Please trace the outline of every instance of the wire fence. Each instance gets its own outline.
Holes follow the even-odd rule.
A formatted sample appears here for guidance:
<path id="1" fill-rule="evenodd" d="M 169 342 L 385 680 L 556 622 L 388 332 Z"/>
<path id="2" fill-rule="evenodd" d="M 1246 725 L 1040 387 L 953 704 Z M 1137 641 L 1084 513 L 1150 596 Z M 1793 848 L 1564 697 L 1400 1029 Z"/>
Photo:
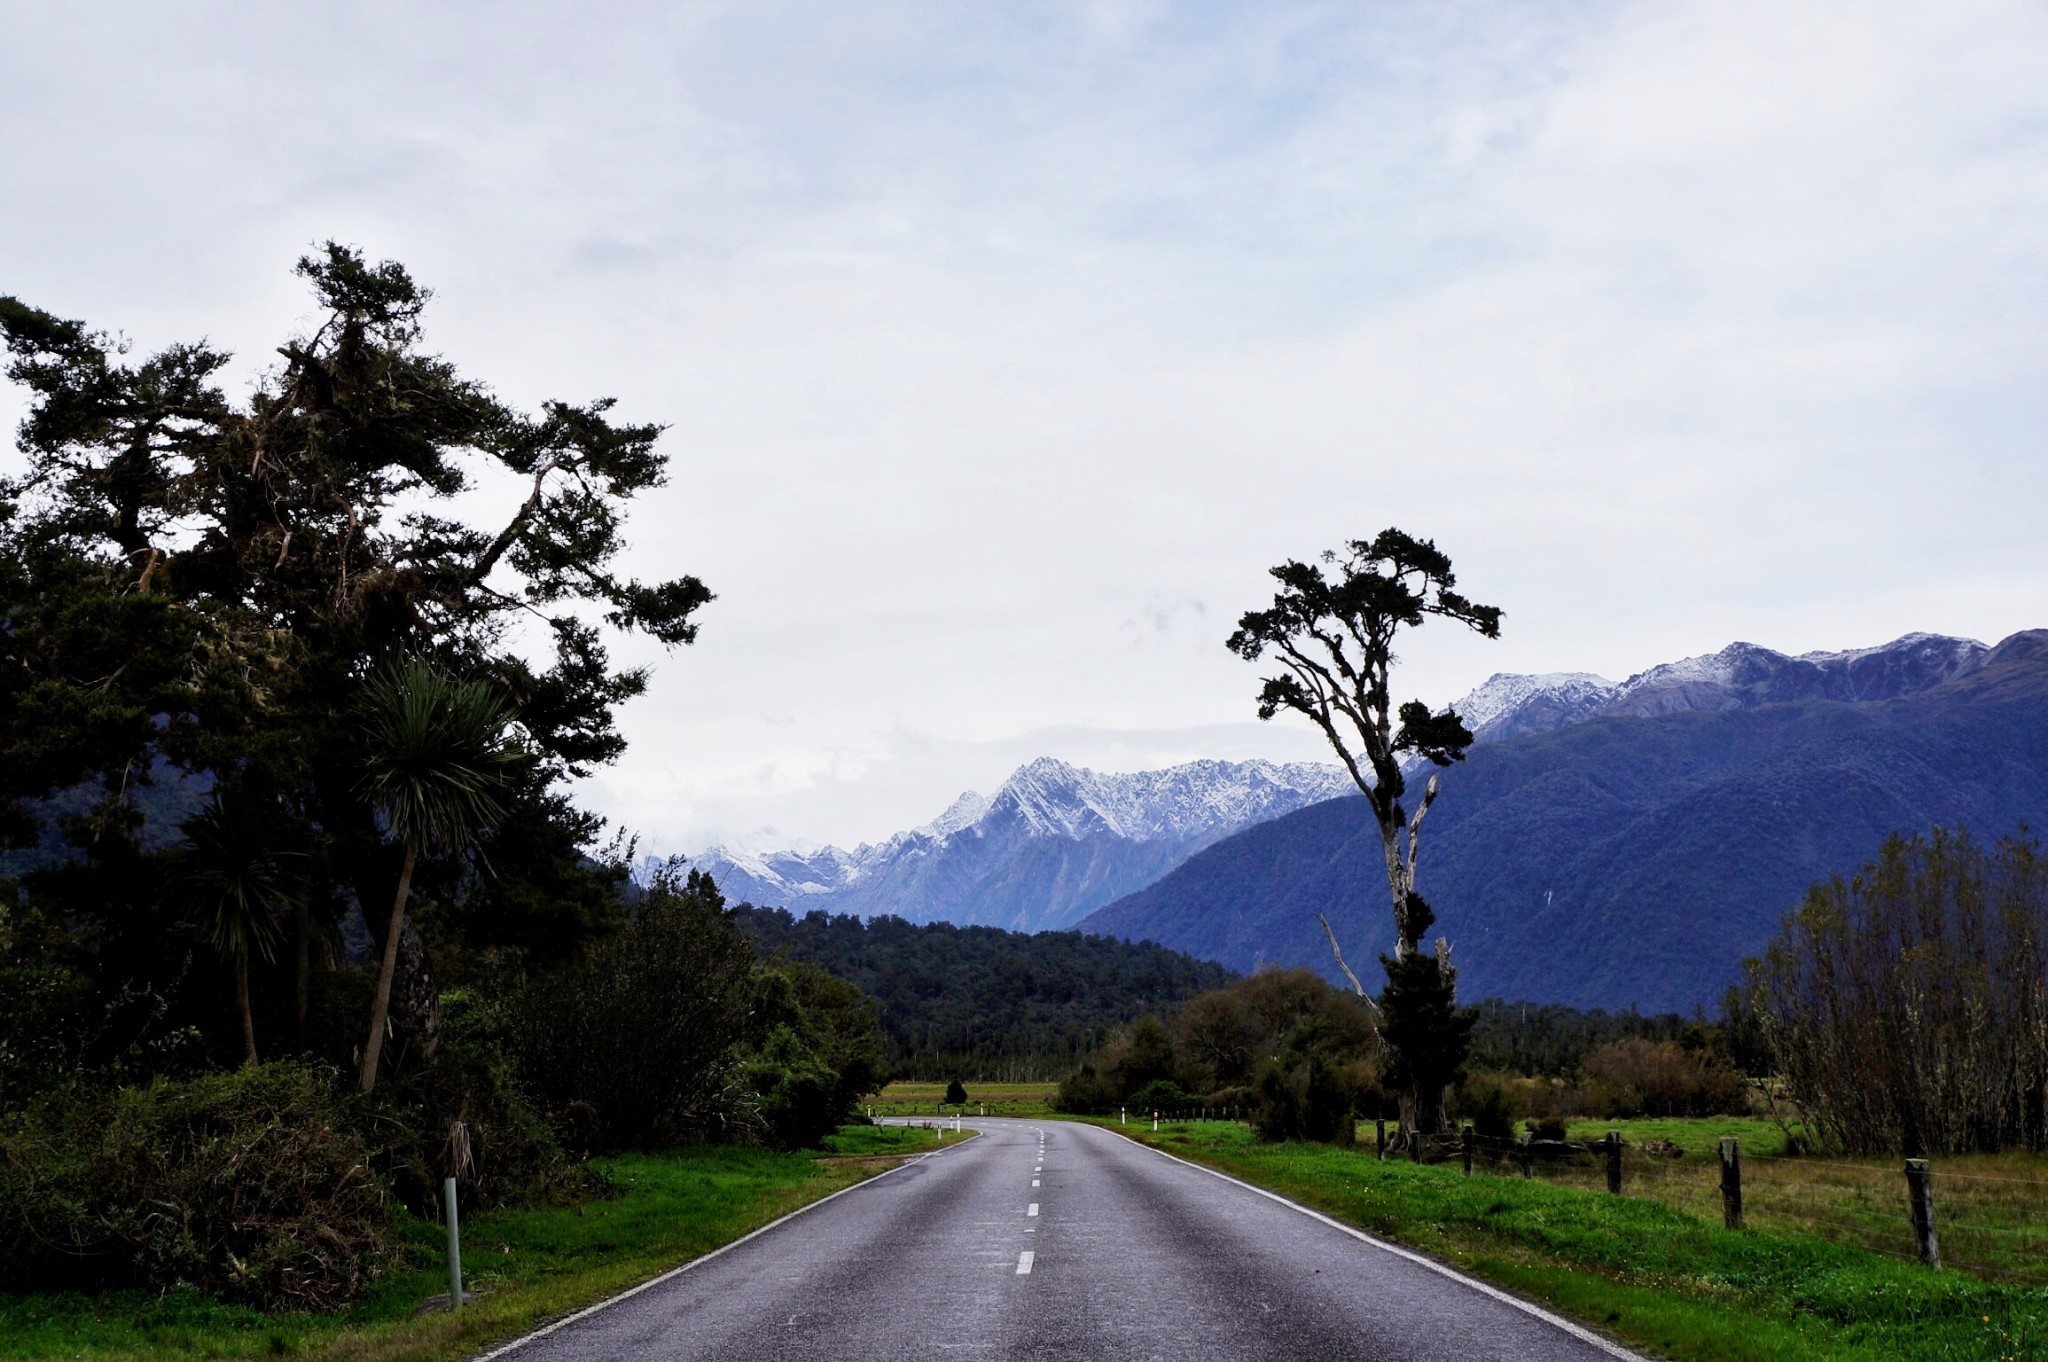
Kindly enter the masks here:
<path id="1" fill-rule="evenodd" d="M 1909 1176 L 1902 1164 L 1811 1155 L 1788 1157 L 1753 1152 L 1736 1146 L 1734 1177 L 1743 1226 L 1809 1234 L 1905 1261 L 1925 1260 Z M 1537 1177 L 1550 1183 L 1653 1200 L 1712 1220 L 1729 1212 L 1719 1145 L 1685 1148 L 1669 1140 L 1621 1141 L 1612 1152 L 1606 1143 L 1480 1136 L 1470 1129 L 1399 1155 L 1386 1148 L 1383 1122 L 1380 1155 L 1460 1165 L 1474 1175 Z M 1929 1160 L 1924 1181 L 1939 1264 L 2011 1284 L 2048 1288 L 2048 1178 L 2024 1175 L 2033 1168 L 2048 1166 L 2038 1155 L 2010 1154 Z M 1229 1106 L 1122 1112 L 1128 1122 L 1246 1121 L 1250 1112 Z"/>
<path id="2" fill-rule="evenodd" d="M 1733 1178 L 1743 1226 L 1806 1233 L 1908 1261 L 1923 1258 L 1921 1232 L 1915 1221 L 1911 1179 L 1903 1165 L 1816 1156 L 1786 1157 L 1753 1153 L 1736 1147 Z M 1686 1149 L 1664 1140 L 1639 1145 L 1623 1141 L 1612 1155 L 1606 1143 L 1487 1138 L 1467 1133 L 1423 1152 L 1429 1161 L 1462 1161 L 1469 1142 L 1473 1174 L 1534 1177 L 1556 1184 L 1653 1200 L 1710 1219 L 1723 1218 L 1730 1209 L 1720 1148 Z M 2011 1155 L 1934 1160 L 1925 1177 L 1932 1234 L 1928 1236 L 1941 1264 L 2014 1285 L 2048 1286 L 2048 1178 L 1964 1170 L 1976 1167 L 2039 1164 L 2038 1157 Z"/>

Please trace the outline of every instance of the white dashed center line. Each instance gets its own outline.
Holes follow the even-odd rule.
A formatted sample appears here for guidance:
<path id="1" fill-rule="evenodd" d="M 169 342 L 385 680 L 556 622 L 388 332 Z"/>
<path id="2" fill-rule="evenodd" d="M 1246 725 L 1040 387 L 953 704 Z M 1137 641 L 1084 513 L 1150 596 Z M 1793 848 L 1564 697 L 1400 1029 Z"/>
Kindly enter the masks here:
<path id="1" fill-rule="evenodd" d="M 1020 1255 L 1015 1275 L 1029 1275 L 1032 1270 L 1035 1254 L 1031 1251 L 1022 1251 Z"/>
<path id="2" fill-rule="evenodd" d="M 1039 1215 L 1039 1203 L 1031 1203 L 1028 1207 L 1026 1216 L 1035 1217 Z"/>
<path id="3" fill-rule="evenodd" d="M 1040 1179 L 1034 1178 L 1032 1181 L 1032 1187 L 1036 1188 L 1040 1186 Z"/>

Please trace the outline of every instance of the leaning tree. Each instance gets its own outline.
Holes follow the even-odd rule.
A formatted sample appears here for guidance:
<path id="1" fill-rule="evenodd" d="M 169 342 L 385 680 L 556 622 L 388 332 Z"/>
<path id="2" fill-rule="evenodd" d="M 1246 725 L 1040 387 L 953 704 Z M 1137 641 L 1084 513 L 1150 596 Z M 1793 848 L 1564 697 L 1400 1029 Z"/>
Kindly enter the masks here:
<path id="1" fill-rule="evenodd" d="M 1304 714 L 1319 728 L 1368 802 L 1379 834 L 1396 931 L 1393 955 L 1381 957 L 1388 981 L 1379 1001 L 1381 1032 L 1393 1059 L 1386 1079 L 1400 1094 L 1402 1139 L 1440 1128 L 1444 1095 L 1464 1061 L 1472 1019 L 1455 1006 L 1455 977 L 1446 940 L 1439 938 L 1433 953 L 1421 948 L 1435 916 L 1416 888 L 1420 827 L 1440 788 L 1433 772 L 1410 813 L 1406 767 L 1421 761 L 1440 768 L 1461 760 L 1474 737 L 1452 707 L 1438 712 L 1418 699 L 1394 705 L 1390 683 L 1396 636 L 1435 617 L 1461 624 L 1488 638 L 1498 638 L 1502 610 L 1474 603 L 1457 592 L 1450 559 L 1431 543 L 1390 527 L 1370 541 L 1355 540 L 1322 555 L 1322 566 L 1290 560 L 1270 570 L 1280 587 L 1268 609 L 1245 612 L 1227 645 L 1245 660 L 1271 659 L 1280 670 L 1264 679 L 1257 706 L 1262 721 L 1285 709 Z M 1338 965 L 1359 995 L 1371 996 L 1347 963 L 1327 917 L 1320 918 Z"/>

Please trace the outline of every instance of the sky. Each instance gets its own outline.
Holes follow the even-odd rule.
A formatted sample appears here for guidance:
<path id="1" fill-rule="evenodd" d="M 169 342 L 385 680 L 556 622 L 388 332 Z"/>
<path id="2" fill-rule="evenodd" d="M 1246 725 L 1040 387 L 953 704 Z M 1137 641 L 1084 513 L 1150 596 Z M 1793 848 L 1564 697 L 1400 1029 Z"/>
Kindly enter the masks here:
<path id="1" fill-rule="evenodd" d="M 0 292 L 132 336 L 138 351 L 203 336 L 236 353 L 244 391 L 312 309 L 291 262 L 326 238 L 400 261 L 435 292 L 427 342 L 517 405 L 615 395 L 623 418 L 666 422 L 672 484 L 636 503 L 629 566 L 645 578 L 697 573 L 718 593 L 691 648 L 623 641 L 616 655 L 654 667 L 651 690 L 622 714 L 631 749 L 580 794 L 661 854 L 730 842 L 851 845 L 918 824 L 1039 755 L 1120 771 L 1207 757 L 1312 760 L 1326 754 L 1305 724 L 1254 718 L 1258 672 L 1222 647 L 1238 614 L 1271 599 L 1266 568 L 1396 525 L 1447 550 L 1469 595 L 1507 611 L 1499 641 L 1424 629 L 1405 644 L 1396 687 L 1441 705 L 1498 672 L 1631 672 L 1742 640 L 1792 652 L 1867 646 L 1919 629 L 1991 640 L 2048 623 L 2048 11 L 2033 3 L 1304 3 L 200 4 L 0 7 Z M 499 517 L 512 489 L 483 480 L 467 509 Z M 21 399 L 0 388 L 0 419 L 11 432 Z"/>

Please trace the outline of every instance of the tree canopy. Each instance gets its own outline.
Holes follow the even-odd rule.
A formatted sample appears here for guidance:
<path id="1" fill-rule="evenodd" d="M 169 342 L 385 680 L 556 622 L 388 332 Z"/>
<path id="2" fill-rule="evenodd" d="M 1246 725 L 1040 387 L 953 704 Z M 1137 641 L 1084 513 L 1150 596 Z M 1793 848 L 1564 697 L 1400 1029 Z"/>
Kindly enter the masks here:
<path id="1" fill-rule="evenodd" d="M 564 949 L 616 920 L 624 857 L 601 855 L 602 821 L 570 803 L 563 786 L 620 754 L 617 707 L 645 691 L 647 671 L 611 661 L 607 636 L 636 630 L 671 646 L 690 643 L 710 593 L 695 576 L 641 582 L 619 568 L 631 500 L 668 480 L 660 426 L 616 421 L 610 398 L 517 410 L 423 344 L 428 293 L 401 266 L 332 242 L 296 265 L 318 305 L 309 329 L 286 339 L 244 399 L 224 391 L 229 354 L 201 340 L 136 358 L 125 339 L 9 297 L 0 297 L 8 376 L 28 393 L 16 465 L 0 492 L 0 835 L 10 847 L 40 847 L 33 890 L 84 929 L 73 942 L 138 977 L 162 985 L 190 933 L 148 889 L 147 858 L 221 781 L 290 823 L 309 860 L 291 888 L 328 938 L 355 903 L 379 934 L 411 834 L 386 835 L 403 802 L 365 780 L 365 750 L 349 717 L 381 668 L 407 657 L 488 692 L 516 722 L 496 818 L 476 821 L 476 846 L 429 836 L 421 868 L 422 928 L 449 962 L 478 950 Z M 476 524 L 460 496 L 491 472 L 516 476 L 525 494 L 503 520 Z"/>

